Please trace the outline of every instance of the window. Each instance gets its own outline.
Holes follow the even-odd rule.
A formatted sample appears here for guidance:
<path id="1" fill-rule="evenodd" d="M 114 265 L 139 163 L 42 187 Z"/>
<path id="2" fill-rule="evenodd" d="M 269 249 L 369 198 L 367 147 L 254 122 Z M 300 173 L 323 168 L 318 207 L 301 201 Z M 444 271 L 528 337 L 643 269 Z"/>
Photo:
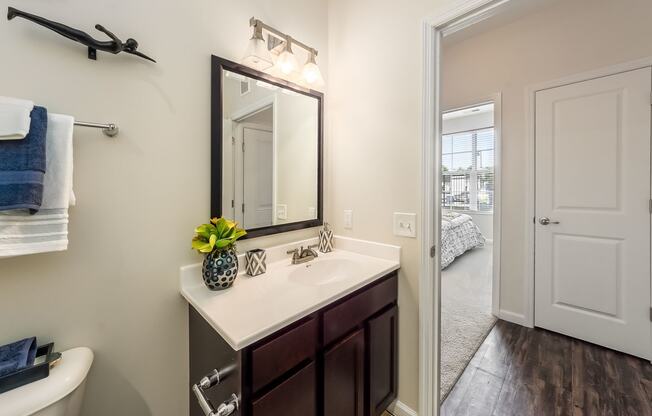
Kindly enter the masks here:
<path id="1" fill-rule="evenodd" d="M 465 132 L 443 135 L 442 152 L 442 208 L 468 211 L 493 212 L 494 184 L 494 146 L 495 140 L 493 127 Z"/>

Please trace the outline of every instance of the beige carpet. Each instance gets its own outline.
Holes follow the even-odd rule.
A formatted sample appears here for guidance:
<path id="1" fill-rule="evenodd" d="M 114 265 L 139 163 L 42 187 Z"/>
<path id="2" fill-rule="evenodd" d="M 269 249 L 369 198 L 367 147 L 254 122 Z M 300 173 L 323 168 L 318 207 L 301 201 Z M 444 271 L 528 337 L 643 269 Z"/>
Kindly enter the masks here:
<path id="1" fill-rule="evenodd" d="M 492 280 L 492 247 L 489 243 L 487 246 L 469 251 L 457 259 L 447 268 L 442 271 L 442 292 L 441 319 L 442 323 L 441 352 L 441 402 L 444 400 L 481 344 L 496 322 L 496 318 L 491 314 Z"/>

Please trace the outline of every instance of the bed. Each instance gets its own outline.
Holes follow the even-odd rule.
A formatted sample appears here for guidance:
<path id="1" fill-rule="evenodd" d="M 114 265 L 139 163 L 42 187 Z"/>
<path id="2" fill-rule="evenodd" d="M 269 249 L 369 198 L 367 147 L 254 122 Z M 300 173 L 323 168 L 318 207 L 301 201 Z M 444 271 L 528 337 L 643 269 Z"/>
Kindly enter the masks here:
<path id="1" fill-rule="evenodd" d="M 473 221 L 471 216 L 455 212 L 445 212 L 442 214 L 441 253 L 441 265 L 442 269 L 448 266 L 459 256 L 471 249 L 484 246 L 485 240 L 479 228 Z"/>

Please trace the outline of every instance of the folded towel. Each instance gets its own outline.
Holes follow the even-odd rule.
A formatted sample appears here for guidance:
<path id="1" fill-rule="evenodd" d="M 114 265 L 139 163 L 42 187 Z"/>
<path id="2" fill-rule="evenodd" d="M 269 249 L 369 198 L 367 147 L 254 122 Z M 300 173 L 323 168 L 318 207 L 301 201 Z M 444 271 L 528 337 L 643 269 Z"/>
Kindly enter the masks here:
<path id="1" fill-rule="evenodd" d="M 0 347 L 0 376 L 12 373 L 27 367 L 33 365 L 36 355 L 37 348 L 36 337 L 31 337 L 9 344 Z"/>
<path id="2" fill-rule="evenodd" d="M 44 173 L 46 169 L 46 149 L 47 111 L 44 107 L 34 107 L 31 113 L 30 133 L 22 140 L 0 141 L 0 211 L 19 209 L 29 210 L 32 214 L 39 210 L 42 202 Z"/>
<path id="3" fill-rule="evenodd" d="M 40 210 L 36 215 L 9 215 L 12 211 L 0 212 L 0 258 L 68 250 L 68 209 L 53 209 L 51 210 Z"/>
<path id="4" fill-rule="evenodd" d="M 29 101 L 0 96 L 0 140 L 17 140 L 25 138 L 30 130 L 31 119 L 30 116 L 34 106 L 33 102 Z"/>
<path id="5" fill-rule="evenodd" d="M 71 205 L 73 177 L 73 138 L 74 118 L 70 116 L 50 113 L 48 116 L 48 126 L 46 138 L 46 170 L 44 180 L 43 197 L 41 209 L 60 209 L 67 208 Z"/>
<path id="6" fill-rule="evenodd" d="M 48 114 L 48 124 L 46 154 L 46 170 L 44 182 L 43 197 L 41 209 L 35 215 L 27 215 L 23 212 L 17 211 L 10 211 L 0 212 L 0 258 L 23 255 L 66 250 L 68 246 L 68 207 L 74 203 L 74 195 L 72 190 L 73 156 L 73 133 L 74 119 L 68 116 L 53 114 Z"/>

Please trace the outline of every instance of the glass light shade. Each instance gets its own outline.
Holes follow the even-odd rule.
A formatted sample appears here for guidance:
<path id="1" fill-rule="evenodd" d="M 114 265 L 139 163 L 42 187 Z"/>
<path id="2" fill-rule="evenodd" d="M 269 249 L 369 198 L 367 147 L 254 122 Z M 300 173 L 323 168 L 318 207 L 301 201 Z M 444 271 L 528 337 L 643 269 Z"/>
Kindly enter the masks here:
<path id="1" fill-rule="evenodd" d="M 286 47 L 283 51 L 278 57 L 276 61 L 276 66 L 283 74 L 288 75 L 296 71 L 298 67 L 298 63 L 295 56 L 290 48 Z"/>
<path id="2" fill-rule="evenodd" d="M 263 71 L 273 66 L 273 60 L 270 52 L 267 48 L 266 41 L 262 38 L 262 34 L 259 38 L 255 33 L 250 40 L 244 56 L 242 60 L 243 64 L 258 70 Z"/>
<path id="3" fill-rule="evenodd" d="M 320 86 L 324 84 L 324 80 L 322 76 L 321 72 L 317 64 L 313 60 L 306 63 L 303 68 L 302 73 L 303 78 L 306 83 L 313 86 Z"/>

